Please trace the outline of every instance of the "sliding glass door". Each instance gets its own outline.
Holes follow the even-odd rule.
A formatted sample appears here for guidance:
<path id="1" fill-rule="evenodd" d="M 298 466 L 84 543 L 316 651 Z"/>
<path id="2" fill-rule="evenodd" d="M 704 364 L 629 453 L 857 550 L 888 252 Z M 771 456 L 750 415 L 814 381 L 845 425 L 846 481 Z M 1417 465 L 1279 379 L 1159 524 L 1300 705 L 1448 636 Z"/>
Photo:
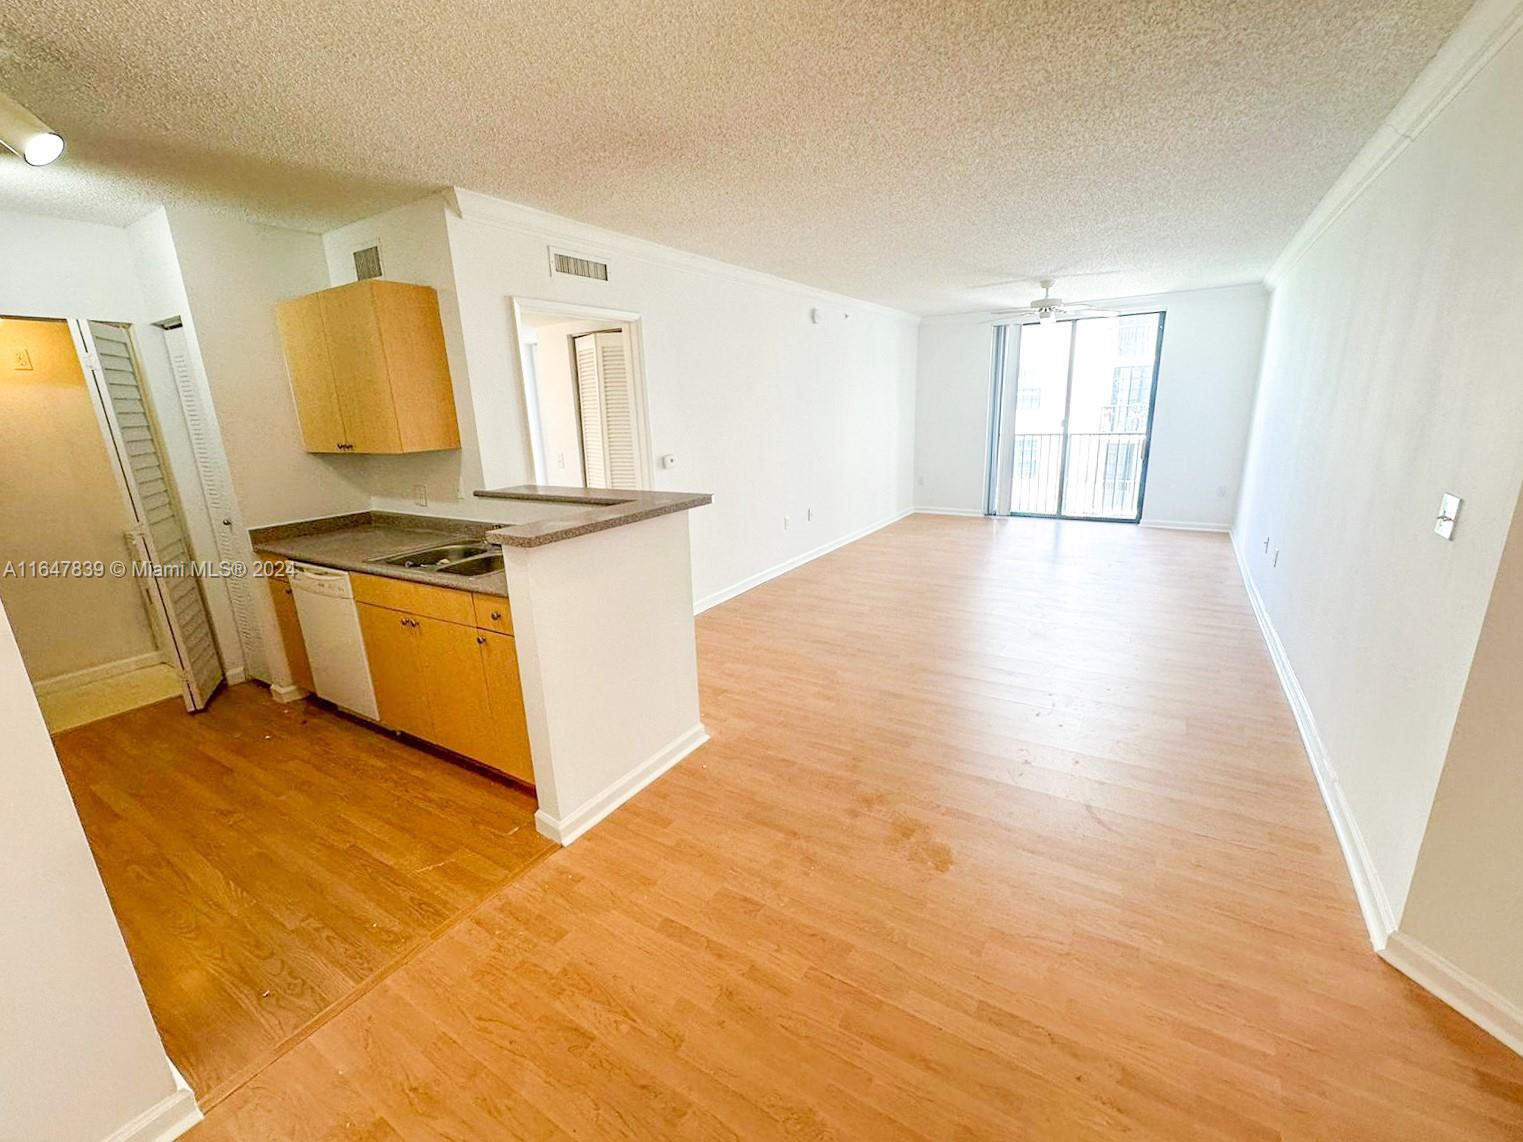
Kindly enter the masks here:
<path id="1" fill-rule="evenodd" d="M 989 495 L 991 513 L 1129 522 L 1140 521 L 1145 484 L 1153 405 L 1163 328 L 1162 312 L 996 327 L 995 423 Z"/>

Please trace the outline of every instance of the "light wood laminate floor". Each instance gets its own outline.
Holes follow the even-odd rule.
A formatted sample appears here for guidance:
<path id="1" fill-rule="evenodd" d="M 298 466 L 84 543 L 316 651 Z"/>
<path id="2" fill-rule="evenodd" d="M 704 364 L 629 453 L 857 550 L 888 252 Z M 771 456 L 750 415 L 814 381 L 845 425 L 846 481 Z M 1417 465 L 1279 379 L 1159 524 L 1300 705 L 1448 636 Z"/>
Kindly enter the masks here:
<path id="1" fill-rule="evenodd" d="M 1523 1061 L 1372 955 L 1341 858 L 1224 537 L 1110 525 L 917 517 L 903 521 L 709 612 L 698 621 L 704 714 L 714 740 L 576 844 L 513 882 L 215 1108 L 195 1140 L 336 1138 L 1349 1139 L 1491 1139 L 1523 1137 Z"/>
<path id="2" fill-rule="evenodd" d="M 177 697 L 54 735 L 55 747 L 167 1051 L 205 1106 L 212 1105 L 553 846 L 533 830 L 533 795 L 414 747 L 311 703 L 277 704 L 263 687 L 242 684 L 217 695 L 208 711 L 191 716 Z"/>

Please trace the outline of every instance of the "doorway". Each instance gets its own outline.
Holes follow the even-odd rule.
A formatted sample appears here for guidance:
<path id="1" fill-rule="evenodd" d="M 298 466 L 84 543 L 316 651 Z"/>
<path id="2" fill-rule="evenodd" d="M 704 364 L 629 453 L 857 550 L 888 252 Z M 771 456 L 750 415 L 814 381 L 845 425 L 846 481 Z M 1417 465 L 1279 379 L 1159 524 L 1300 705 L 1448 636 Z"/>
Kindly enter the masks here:
<path id="1" fill-rule="evenodd" d="M 520 299 L 513 306 L 535 478 L 540 485 L 598 489 L 647 490 L 654 486 L 638 315 L 614 310 Z"/>
<path id="2" fill-rule="evenodd" d="M 222 663 L 208 620 L 199 578 L 191 572 L 183 522 L 130 331 L 124 326 L 94 321 L 0 317 L 5 369 L 0 376 L 0 453 L 8 494 L 0 519 L 5 559 L 0 587 L 47 722 L 53 732 L 179 693 L 190 710 L 202 708 L 223 679 Z"/>
<path id="3" fill-rule="evenodd" d="M 1165 314 L 1151 312 L 995 327 L 993 420 L 987 510 L 991 514 L 1115 522 L 1139 523 L 1142 515 Z"/>

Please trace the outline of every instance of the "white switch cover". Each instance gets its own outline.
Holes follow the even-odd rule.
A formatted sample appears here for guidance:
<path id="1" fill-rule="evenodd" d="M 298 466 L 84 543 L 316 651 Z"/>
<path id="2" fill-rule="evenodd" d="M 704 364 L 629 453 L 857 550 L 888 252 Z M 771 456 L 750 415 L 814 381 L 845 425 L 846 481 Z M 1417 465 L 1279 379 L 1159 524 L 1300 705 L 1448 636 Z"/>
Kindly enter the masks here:
<path id="1" fill-rule="evenodd" d="M 1435 533 L 1447 540 L 1452 540 L 1455 525 L 1463 500 L 1459 497 L 1451 494 L 1445 493 L 1442 498 L 1440 511 L 1435 524 Z"/>

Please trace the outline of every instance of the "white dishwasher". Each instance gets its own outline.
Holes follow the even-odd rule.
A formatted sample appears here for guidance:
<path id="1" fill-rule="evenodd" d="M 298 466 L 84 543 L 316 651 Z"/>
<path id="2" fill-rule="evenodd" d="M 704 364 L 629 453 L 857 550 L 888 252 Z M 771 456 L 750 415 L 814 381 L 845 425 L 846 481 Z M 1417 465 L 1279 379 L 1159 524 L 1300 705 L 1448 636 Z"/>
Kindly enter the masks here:
<path id="1" fill-rule="evenodd" d="M 378 720 L 378 709 L 349 574 L 339 570 L 288 560 L 287 568 L 317 694 L 341 708 L 373 720 Z"/>

